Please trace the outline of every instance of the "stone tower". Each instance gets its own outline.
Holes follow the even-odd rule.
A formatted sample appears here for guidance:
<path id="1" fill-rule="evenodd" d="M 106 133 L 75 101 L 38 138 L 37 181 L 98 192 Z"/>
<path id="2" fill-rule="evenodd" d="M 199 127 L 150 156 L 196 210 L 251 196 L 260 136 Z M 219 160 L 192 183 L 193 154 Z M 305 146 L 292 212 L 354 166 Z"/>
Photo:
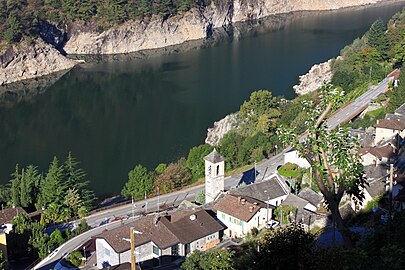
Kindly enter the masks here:
<path id="1" fill-rule="evenodd" d="M 225 158 L 223 157 L 214 149 L 210 154 L 204 157 L 205 163 L 205 202 L 208 203 L 214 201 L 218 194 L 224 190 L 224 164 Z"/>

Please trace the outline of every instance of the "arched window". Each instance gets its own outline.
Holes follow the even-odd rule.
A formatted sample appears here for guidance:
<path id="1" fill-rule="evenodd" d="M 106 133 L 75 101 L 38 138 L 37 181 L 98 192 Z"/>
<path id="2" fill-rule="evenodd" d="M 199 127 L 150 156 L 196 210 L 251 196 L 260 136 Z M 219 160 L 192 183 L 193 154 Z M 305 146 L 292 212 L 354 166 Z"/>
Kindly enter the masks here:
<path id="1" fill-rule="evenodd" d="M 217 165 L 216 174 L 218 177 L 219 173 L 220 167 L 221 166 Z"/>

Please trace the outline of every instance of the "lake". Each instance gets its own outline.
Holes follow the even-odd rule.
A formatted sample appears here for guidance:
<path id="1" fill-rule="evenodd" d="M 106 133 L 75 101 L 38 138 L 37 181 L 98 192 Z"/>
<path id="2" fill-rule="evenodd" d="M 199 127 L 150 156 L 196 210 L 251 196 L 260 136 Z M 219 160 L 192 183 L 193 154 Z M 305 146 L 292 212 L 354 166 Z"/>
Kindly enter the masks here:
<path id="1" fill-rule="evenodd" d="M 298 82 L 298 76 L 307 72 L 311 66 L 337 56 L 342 48 L 357 37 L 363 35 L 374 21 L 380 17 L 386 20 L 402 8 L 403 4 L 392 4 L 388 6 L 360 8 L 330 12 L 300 13 L 277 16 L 253 23 L 241 24 L 233 29 L 233 36 L 228 36 L 224 33 L 207 41 L 199 41 L 168 49 L 114 57 L 100 57 L 88 58 L 88 63 L 77 67 L 22 100 L 0 103 L 0 183 L 7 183 L 16 163 L 25 166 L 32 163 L 45 172 L 54 155 L 63 160 L 69 151 L 81 162 L 81 167 L 86 170 L 92 187 L 100 195 L 119 193 L 127 178 L 127 173 L 138 163 L 153 169 L 158 163 L 168 163 L 186 155 L 191 147 L 204 142 L 207 128 L 226 115 L 237 110 L 253 90 L 270 89 L 274 94 L 292 98 L 296 96 L 291 87 Z"/>

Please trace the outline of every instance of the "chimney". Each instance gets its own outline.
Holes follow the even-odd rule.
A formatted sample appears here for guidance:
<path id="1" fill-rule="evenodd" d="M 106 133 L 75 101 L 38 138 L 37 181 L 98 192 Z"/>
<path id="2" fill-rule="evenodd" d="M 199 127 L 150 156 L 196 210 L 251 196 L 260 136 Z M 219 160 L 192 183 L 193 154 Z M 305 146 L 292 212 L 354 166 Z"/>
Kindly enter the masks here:
<path id="1" fill-rule="evenodd" d="M 238 196 L 237 199 L 238 201 L 238 205 L 241 205 L 241 200 L 242 200 L 240 196 Z"/>
<path id="2" fill-rule="evenodd" d="M 246 199 L 242 198 L 241 201 L 242 206 L 244 206 L 246 202 Z"/>
<path id="3" fill-rule="evenodd" d="M 249 212 L 252 213 L 254 208 L 255 207 L 251 206 L 249 208 Z"/>
<path id="4" fill-rule="evenodd" d="M 377 120 L 377 124 L 379 124 L 380 120 Z"/>
<path id="5" fill-rule="evenodd" d="M 160 218 L 159 215 L 155 215 L 154 218 L 154 220 L 153 221 L 155 226 L 157 226 L 158 222 Z"/>

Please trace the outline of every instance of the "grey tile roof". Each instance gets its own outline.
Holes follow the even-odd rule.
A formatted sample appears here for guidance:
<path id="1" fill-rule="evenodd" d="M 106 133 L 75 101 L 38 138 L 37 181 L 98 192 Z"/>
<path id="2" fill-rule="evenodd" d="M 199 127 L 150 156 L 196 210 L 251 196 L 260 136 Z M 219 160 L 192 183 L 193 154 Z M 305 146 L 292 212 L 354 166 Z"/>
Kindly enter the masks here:
<path id="1" fill-rule="evenodd" d="M 373 145 L 375 139 L 375 135 L 374 134 L 361 129 L 351 129 L 350 128 L 349 133 L 351 136 L 359 138 L 361 147 L 369 147 Z"/>
<path id="2" fill-rule="evenodd" d="M 142 232 L 142 234 L 137 234 L 135 238 L 135 246 L 140 246 L 151 241 L 153 241 L 161 250 L 179 243 L 186 244 L 224 229 L 224 227 L 218 222 L 205 210 L 187 210 L 183 211 L 178 211 L 165 216 L 161 216 L 157 218 L 153 216 L 148 216 L 122 226 L 111 230 L 106 230 L 92 238 L 104 238 L 117 253 L 121 253 L 130 249 L 130 243 L 123 238 L 129 239 L 130 226 L 134 226 L 135 230 Z M 190 216 L 195 215 L 196 219 L 191 221 Z"/>
<path id="3" fill-rule="evenodd" d="M 232 194 L 244 196 L 248 196 L 265 202 L 269 199 L 274 199 L 284 195 L 287 195 L 287 191 L 283 188 L 276 176 L 274 176 L 268 180 L 255 184 L 251 184 L 231 191 L 228 193 Z"/>
<path id="4" fill-rule="evenodd" d="M 216 150 L 215 147 L 214 149 L 211 153 L 204 157 L 204 160 L 208 161 L 212 163 L 218 163 L 225 160 L 225 158 L 220 155 Z"/>
<path id="5" fill-rule="evenodd" d="M 320 194 L 307 187 L 305 187 L 299 192 L 298 196 L 308 201 L 315 206 L 318 207 L 318 205 L 322 202 L 323 198 L 324 197 Z"/>
<path id="6" fill-rule="evenodd" d="M 405 117 L 405 103 L 403 104 L 399 107 L 399 108 L 395 110 L 395 115 Z"/>
<path id="7" fill-rule="evenodd" d="M 301 210 L 309 203 L 308 201 L 293 194 L 289 194 L 286 198 L 282 203 L 281 205 L 287 205 L 296 207 L 296 208 Z"/>
<path id="8" fill-rule="evenodd" d="M 0 225 L 3 224 L 11 223 L 16 216 L 23 213 L 27 214 L 25 210 L 23 208 L 19 207 L 15 207 L 13 208 L 8 208 L 1 210 L 0 215 Z"/>

